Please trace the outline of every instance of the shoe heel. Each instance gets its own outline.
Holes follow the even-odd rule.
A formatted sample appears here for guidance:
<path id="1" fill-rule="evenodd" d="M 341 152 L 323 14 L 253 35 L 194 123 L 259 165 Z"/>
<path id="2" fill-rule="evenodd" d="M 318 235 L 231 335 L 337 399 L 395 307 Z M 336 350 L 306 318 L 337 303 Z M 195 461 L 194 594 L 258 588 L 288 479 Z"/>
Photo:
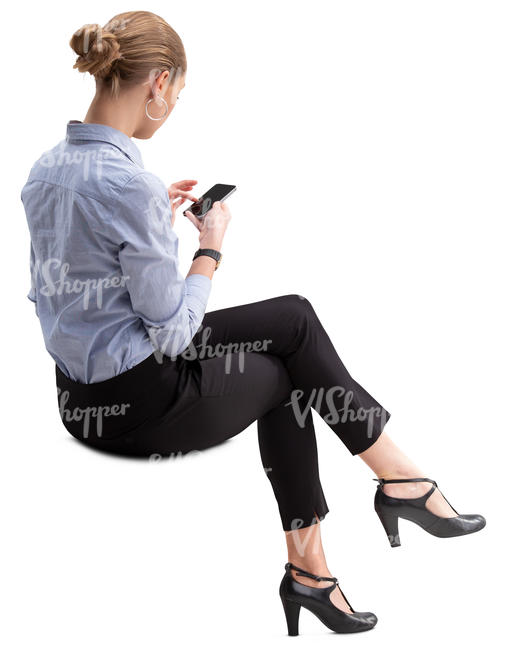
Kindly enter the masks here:
<path id="1" fill-rule="evenodd" d="M 286 599 L 282 597 L 282 601 L 286 619 L 288 631 L 288 636 L 298 636 L 298 626 L 299 614 L 301 606 L 300 604 Z"/>
<path id="2" fill-rule="evenodd" d="M 398 515 L 391 513 L 386 513 L 380 510 L 376 510 L 378 516 L 384 528 L 388 538 L 391 547 L 397 547 L 401 546 L 398 528 Z"/>

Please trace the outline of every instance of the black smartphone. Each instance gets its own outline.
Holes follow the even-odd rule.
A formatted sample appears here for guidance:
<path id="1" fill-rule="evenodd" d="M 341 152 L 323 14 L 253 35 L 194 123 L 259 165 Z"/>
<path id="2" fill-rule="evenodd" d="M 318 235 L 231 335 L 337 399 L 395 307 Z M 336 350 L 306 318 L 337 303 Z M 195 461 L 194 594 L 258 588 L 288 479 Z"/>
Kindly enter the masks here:
<path id="1" fill-rule="evenodd" d="M 212 206 L 215 201 L 223 201 L 231 195 L 236 189 L 236 185 L 216 184 L 200 197 L 197 202 L 194 203 L 183 212 L 190 211 L 201 221 Z"/>

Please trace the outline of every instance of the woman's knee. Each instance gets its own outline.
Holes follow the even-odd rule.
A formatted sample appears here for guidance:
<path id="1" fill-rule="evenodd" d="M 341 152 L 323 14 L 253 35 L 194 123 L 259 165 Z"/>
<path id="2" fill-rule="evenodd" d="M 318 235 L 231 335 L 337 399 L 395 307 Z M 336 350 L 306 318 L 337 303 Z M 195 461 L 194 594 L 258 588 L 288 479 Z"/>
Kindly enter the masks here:
<path id="1" fill-rule="evenodd" d="M 301 319 L 315 317 L 316 313 L 310 301 L 304 296 L 297 294 L 288 294 L 279 298 L 284 310 L 288 316 L 294 316 Z"/>
<path id="2" fill-rule="evenodd" d="M 291 310 L 295 310 L 299 312 L 306 311 L 313 311 L 313 307 L 310 301 L 305 297 L 299 294 L 287 294 L 274 299 L 280 302 L 283 306 L 287 307 Z"/>

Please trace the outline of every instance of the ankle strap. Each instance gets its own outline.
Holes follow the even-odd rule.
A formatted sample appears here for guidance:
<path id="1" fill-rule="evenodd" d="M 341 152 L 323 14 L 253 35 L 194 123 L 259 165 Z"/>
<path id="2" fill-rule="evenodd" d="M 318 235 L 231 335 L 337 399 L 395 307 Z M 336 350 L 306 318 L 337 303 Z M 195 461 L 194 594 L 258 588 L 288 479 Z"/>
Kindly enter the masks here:
<path id="1" fill-rule="evenodd" d="M 285 570 L 288 571 L 291 569 L 294 569 L 298 575 L 311 578 L 317 581 L 331 581 L 338 585 L 338 579 L 334 577 L 323 577 L 309 572 L 300 568 L 289 562 L 285 563 Z"/>
<path id="2" fill-rule="evenodd" d="M 421 498 L 427 500 L 438 486 L 434 480 L 427 478 L 421 478 L 399 479 L 387 479 L 379 478 L 372 480 L 378 481 L 380 487 L 385 484 L 392 483 L 421 482 L 429 482 L 433 484 L 433 487 Z M 458 512 L 448 501 L 441 491 L 440 492 L 443 497 L 448 504 L 456 513 L 459 516 Z"/>
<path id="3" fill-rule="evenodd" d="M 390 479 L 378 478 L 373 480 L 377 481 L 381 486 L 385 484 L 394 483 L 420 482 L 428 482 L 433 484 L 433 486 L 438 487 L 436 482 L 434 480 L 427 478 L 418 478 L 396 479 Z"/>

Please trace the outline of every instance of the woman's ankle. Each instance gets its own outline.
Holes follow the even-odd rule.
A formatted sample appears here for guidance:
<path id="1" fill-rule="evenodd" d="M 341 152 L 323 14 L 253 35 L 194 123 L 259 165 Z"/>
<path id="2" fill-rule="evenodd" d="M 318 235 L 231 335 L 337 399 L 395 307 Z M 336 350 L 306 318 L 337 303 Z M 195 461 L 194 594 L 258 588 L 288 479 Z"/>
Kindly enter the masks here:
<path id="1" fill-rule="evenodd" d="M 378 478 L 414 478 L 424 476 L 419 468 L 410 459 L 391 439 L 384 431 L 376 442 L 358 456 L 368 465 Z"/>
<path id="2" fill-rule="evenodd" d="M 384 484 L 383 491 L 389 496 L 401 498 L 416 498 L 425 494 L 433 485 L 428 482 L 424 482 L 412 481 L 412 482 Z M 395 468 L 389 468 L 378 473 L 376 477 L 388 480 L 401 480 L 415 478 L 425 478 L 425 475 L 415 465 L 409 466 L 399 466 Z"/>
<path id="3" fill-rule="evenodd" d="M 424 495 L 432 488 L 432 484 L 427 482 L 408 482 L 406 483 L 395 483 L 385 484 L 382 489 L 388 496 L 399 498 L 417 498 Z"/>
<path id="4" fill-rule="evenodd" d="M 316 557 L 298 556 L 289 554 L 288 561 L 295 566 L 316 575 L 329 575 L 329 572 L 326 561 Z"/>
<path id="5" fill-rule="evenodd" d="M 407 465 L 399 464 L 401 465 L 388 466 L 382 467 L 375 471 L 377 478 L 390 479 L 399 479 L 422 478 L 426 476 L 415 464 Z"/>

